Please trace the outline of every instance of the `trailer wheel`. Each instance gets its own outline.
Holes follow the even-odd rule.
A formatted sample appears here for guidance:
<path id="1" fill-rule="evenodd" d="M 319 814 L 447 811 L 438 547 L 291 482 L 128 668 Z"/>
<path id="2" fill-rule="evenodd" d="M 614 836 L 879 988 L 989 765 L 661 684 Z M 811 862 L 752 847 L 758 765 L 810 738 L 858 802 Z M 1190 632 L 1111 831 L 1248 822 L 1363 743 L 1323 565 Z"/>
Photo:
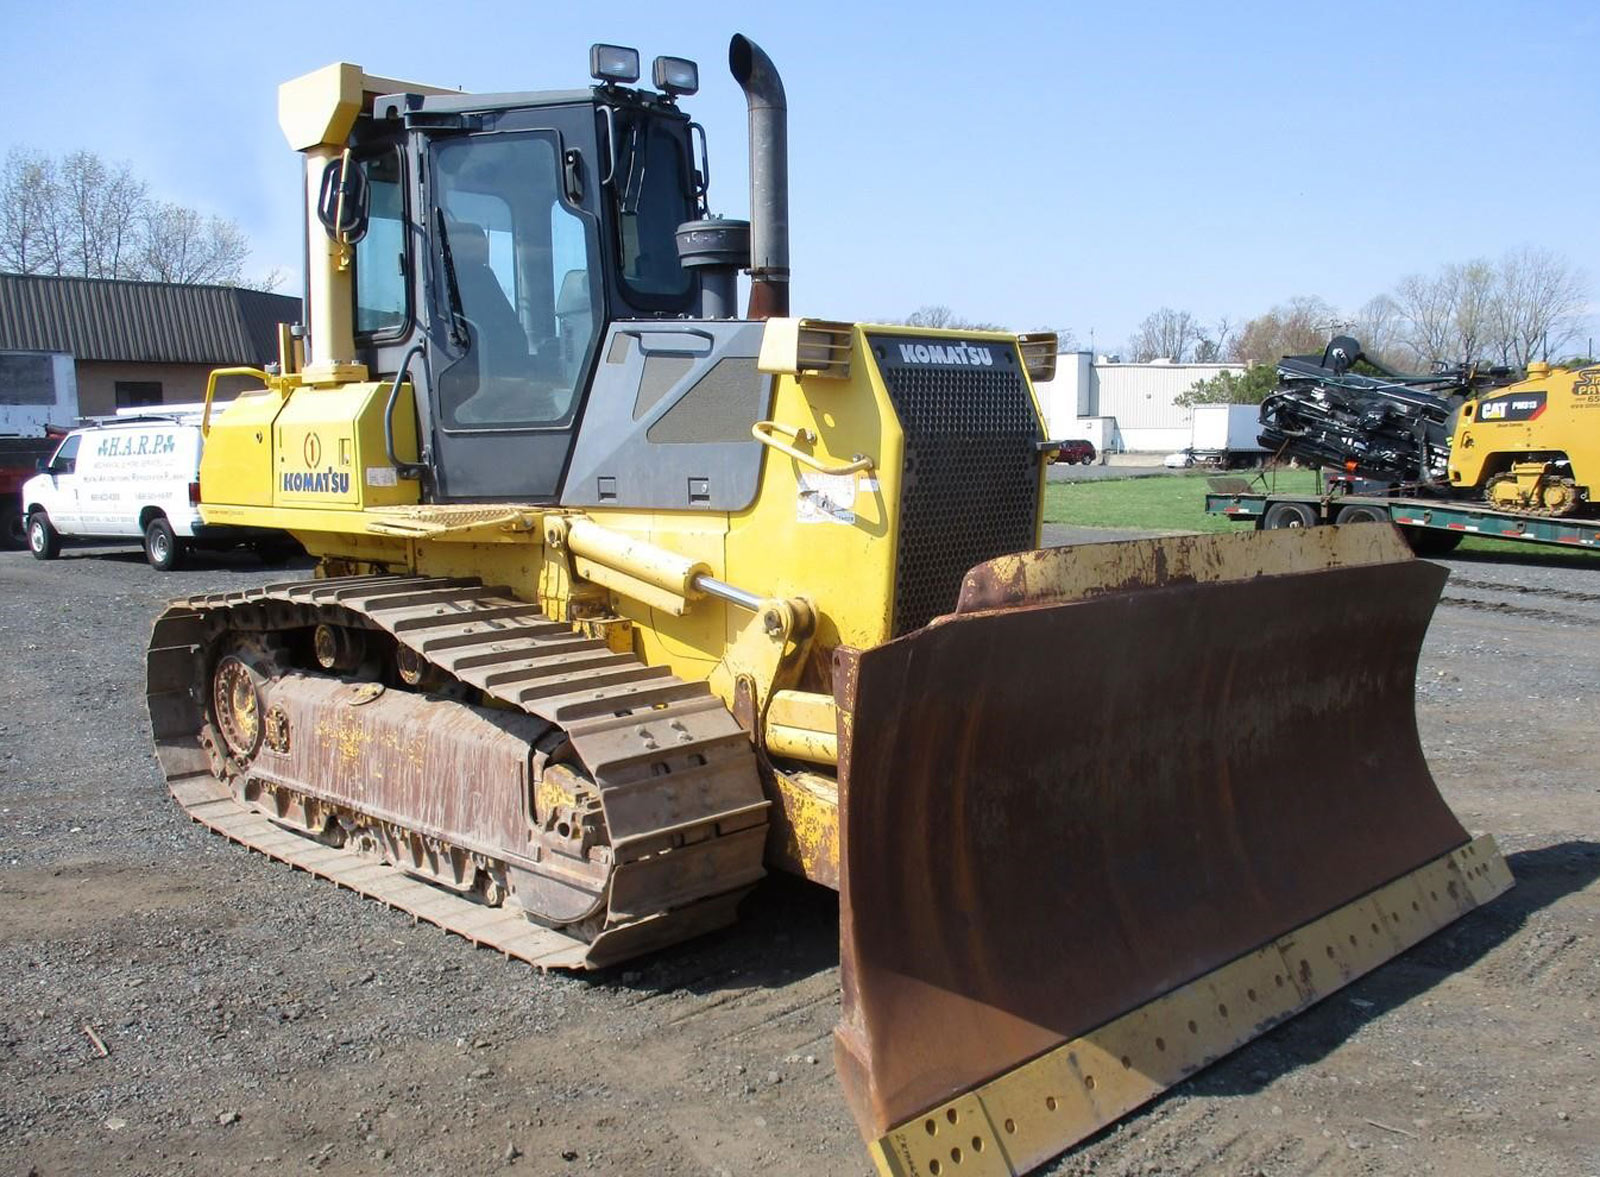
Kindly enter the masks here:
<path id="1" fill-rule="evenodd" d="M 1412 527 L 1400 527 L 1401 533 L 1415 555 L 1422 557 L 1434 557 L 1446 555 L 1458 547 L 1464 537 L 1462 533 L 1442 530 L 1435 530 Z"/>
<path id="2" fill-rule="evenodd" d="M 1365 505 L 1346 505 L 1339 509 L 1335 521 L 1339 524 L 1347 524 L 1377 522 L 1390 522 L 1388 512 L 1380 507 Z"/>
<path id="3" fill-rule="evenodd" d="M 30 550 L 35 558 L 41 560 L 52 560 L 58 557 L 60 550 L 60 538 L 43 509 L 32 513 L 28 521 L 28 541 Z"/>
<path id="4" fill-rule="evenodd" d="M 1318 524 L 1317 515 L 1311 506 L 1303 503 L 1286 501 L 1271 504 L 1266 510 L 1262 523 L 1262 529 L 1301 528 L 1309 528 Z"/>

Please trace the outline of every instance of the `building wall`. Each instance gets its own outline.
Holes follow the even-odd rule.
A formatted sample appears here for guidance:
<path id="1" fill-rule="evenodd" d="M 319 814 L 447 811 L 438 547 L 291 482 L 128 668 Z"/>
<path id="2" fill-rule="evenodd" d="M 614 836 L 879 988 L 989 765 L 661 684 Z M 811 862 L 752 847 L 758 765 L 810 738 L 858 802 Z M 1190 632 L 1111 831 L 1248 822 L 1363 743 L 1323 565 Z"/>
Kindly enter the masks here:
<path id="1" fill-rule="evenodd" d="M 197 403 L 203 400 L 211 365 L 127 363 L 100 361 L 80 361 L 77 365 L 79 413 L 85 416 L 109 415 L 117 409 L 116 382 L 160 383 L 162 404 Z M 229 398 L 253 382 L 243 378 L 229 378 L 219 382 L 218 398 Z"/>
<path id="2" fill-rule="evenodd" d="M 1189 446 L 1193 412 L 1173 402 L 1199 380 L 1212 379 L 1223 371 L 1244 372 L 1244 364 L 1199 364 L 1094 362 L 1089 352 L 1059 356 L 1056 379 L 1037 385 L 1051 436 L 1057 439 L 1094 438 L 1097 432 L 1104 440 L 1104 448 L 1136 452 L 1168 452 Z"/>
<path id="3" fill-rule="evenodd" d="M 28 389 L 0 387 L 0 435 L 42 436 L 47 425 L 71 426 L 78 414 L 74 364 L 71 355 L 60 353 L 21 351 L 7 351 L 0 354 L 20 358 L 28 363 L 28 372 L 42 367 L 47 376 L 47 389 L 30 380 Z"/>

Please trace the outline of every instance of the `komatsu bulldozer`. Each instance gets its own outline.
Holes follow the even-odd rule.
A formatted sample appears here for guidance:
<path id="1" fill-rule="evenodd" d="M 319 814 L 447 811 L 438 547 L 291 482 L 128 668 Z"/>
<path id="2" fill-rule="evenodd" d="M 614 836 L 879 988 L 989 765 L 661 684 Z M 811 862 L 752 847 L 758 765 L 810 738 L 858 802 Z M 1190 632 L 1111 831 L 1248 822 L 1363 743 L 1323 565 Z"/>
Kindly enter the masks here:
<path id="1" fill-rule="evenodd" d="M 735 36 L 729 63 L 749 102 L 752 221 L 710 216 L 706 138 L 679 105 L 699 84 L 693 62 L 659 57 L 645 88 L 635 50 L 595 46 L 587 89 L 476 95 L 396 81 L 337 64 L 283 86 L 279 121 L 305 162 L 308 323 L 280 331 L 281 361 L 252 391 L 208 410 L 200 508 L 207 520 L 286 528 L 318 559 L 316 578 L 174 602 L 155 623 L 147 662 L 152 733 L 171 791 L 192 817 L 231 839 L 542 968 L 598 969 L 727 924 L 767 868 L 792 871 L 840 893 L 842 1002 L 835 1065 L 876 1164 L 883 1174 L 1022 1173 L 1502 891 L 1511 877 L 1489 837 L 1471 838 L 1443 803 L 1424 763 L 1411 710 L 1416 657 L 1445 574 L 1376 526 L 1039 549 L 1045 465 L 1053 452 L 1032 387 L 1054 364 L 1054 338 L 843 322 L 790 315 L 785 94 L 769 57 Z M 735 308 L 739 270 L 751 275 L 747 312 Z"/>

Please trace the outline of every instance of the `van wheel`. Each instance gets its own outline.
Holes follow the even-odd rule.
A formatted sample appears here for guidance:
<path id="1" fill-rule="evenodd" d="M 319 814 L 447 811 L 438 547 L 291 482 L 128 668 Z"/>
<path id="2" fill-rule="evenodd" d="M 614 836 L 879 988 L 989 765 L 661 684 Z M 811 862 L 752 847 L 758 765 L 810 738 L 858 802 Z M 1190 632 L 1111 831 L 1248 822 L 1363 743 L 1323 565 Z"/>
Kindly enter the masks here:
<path id="1" fill-rule="evenodd" d="M 34 557 L 40 560 L 52 560 L 58 557 L 60 550 L 60 537 L 42 509 L 32 513 L 28 521 L 28 545 Z"/>
<path id="2" fill-rule="evenodd" d="M 174 570 L 181 565 L 185 552 L 183 541 L 176 537 L 168 521 L 163 517 L 158 516 L 151 519 L 145 530 L 144 547 L 148 562 L 155 568 L 162 571 Z"/>

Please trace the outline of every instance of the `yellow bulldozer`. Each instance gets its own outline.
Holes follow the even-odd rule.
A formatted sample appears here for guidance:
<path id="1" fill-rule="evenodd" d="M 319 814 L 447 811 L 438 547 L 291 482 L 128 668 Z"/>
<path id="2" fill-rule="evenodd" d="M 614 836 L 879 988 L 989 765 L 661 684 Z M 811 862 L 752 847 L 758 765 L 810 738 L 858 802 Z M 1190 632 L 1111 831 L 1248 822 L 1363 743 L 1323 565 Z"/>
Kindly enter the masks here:
<path id="1" fill-rule="evenodd" d="M 1023 1173 L 1500 892 L 1511 879 L 1490 838 L 1469 838 L 1431 782 L 1412 719 L 1415 660 L 1445 574 L 1375 526 L 1039 549 L 1048 439 L 1032 385 L 1053 369 L 1055 338 L 852 323 L 790 315 L 785 94 L 768 55 L 736 36 L 728 60 L 749 101 L 751 222 L 709 215 L 707 141 L 679 104 L 699 87 L 694 63 L 662 56 L 643 87 L 636 50 L 596 45 L 585 90 L 475 95 L 388 79 L 339 63 L 282 86 L 279 121 L 305 162 L 308 323 L 280 331 L 281 362 L 228 405 L 208 407 L 200 508 L 208 521 L 287 528 L 317 559 L 317 578 L 174 602 L 155 623 L 147 660 L 152 734 L 171 791 L 192 817 L 234 840 L 542 968 L 599 969 L 727 924 L 766 869 L 792 871 L 840 893 L 842 1006 L 835 1065 L 876 1165 L 883 1174 Z M 736 309 L 739 271 L 750 273 L 749 308 Z"/>

